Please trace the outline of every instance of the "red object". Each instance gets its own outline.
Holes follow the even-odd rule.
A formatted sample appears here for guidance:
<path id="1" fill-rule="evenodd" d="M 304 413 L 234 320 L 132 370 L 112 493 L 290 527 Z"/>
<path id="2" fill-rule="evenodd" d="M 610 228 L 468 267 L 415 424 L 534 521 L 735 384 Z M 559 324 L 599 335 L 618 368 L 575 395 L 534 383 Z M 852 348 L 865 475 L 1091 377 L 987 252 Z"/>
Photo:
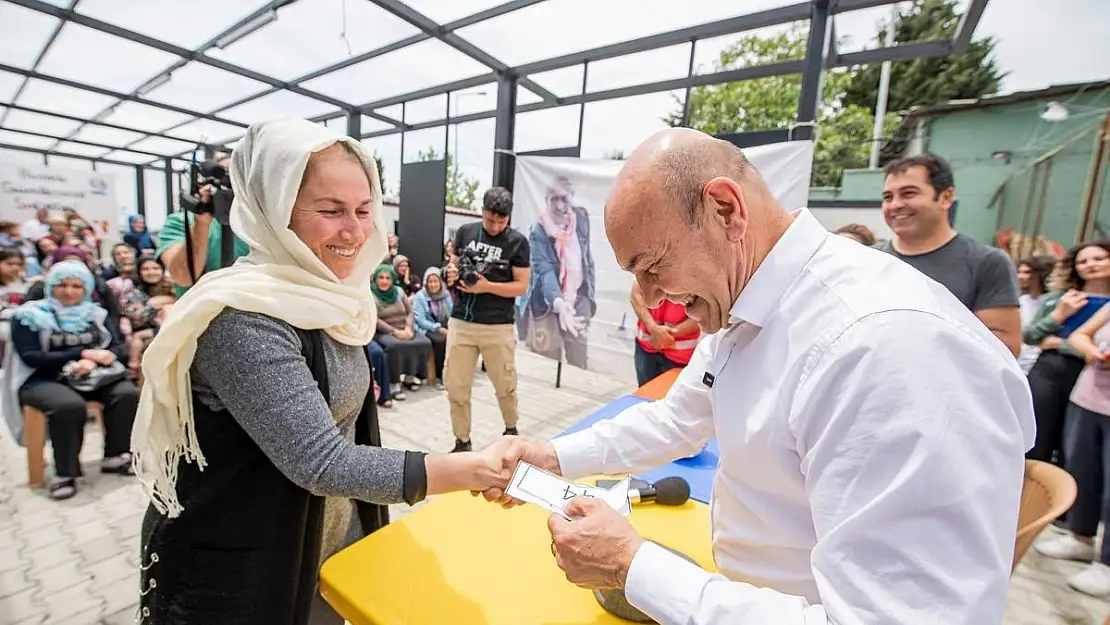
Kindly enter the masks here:
<path id="1" fill-rule="evenodd" d="M 663 355 L 673 362 L 684 365 L 688 363 L 693 354 L 700 336 L 700 330 L 695 327 L 693 331 L 683 336 L 675 337 L 675 344 L 673 348 L 662 350 Z M 687 320 L 685 307 L 664 299 L 659 306 L 650 310 L 650 314 L 657 324 L 673 328 Z M 651 345 L 650 336 L 642 321 L 637 321 L 637 342 L 646 351 L 650 353 L 656 353 L 660 351 Z"/>

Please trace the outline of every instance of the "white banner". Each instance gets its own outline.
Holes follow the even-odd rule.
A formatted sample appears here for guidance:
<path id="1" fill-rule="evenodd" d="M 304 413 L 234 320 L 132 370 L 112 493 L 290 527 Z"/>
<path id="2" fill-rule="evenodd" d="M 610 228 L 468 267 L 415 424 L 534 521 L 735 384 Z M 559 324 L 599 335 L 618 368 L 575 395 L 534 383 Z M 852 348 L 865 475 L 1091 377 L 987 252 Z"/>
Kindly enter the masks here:
<path id="1" fill-rule="evenodd" d="M 50 210 L 53 216 L 61 217 L 66 209 L 72 209 L 93 228 L 98 238 L 118 238 L 120 207 L 117 202 L 114 176 L 90 171 L 73 170 L 4 162 L 0 162 L 0 219 L 20 223 L 33 219 L 37 210 L 42 207 Z"/>
<path id="2" fill-rule="evenodd" d="M 614 160 L 519 156 L 515 164 L 513 227 L 529 237 L 532 265 L 532 283 L 528 294 L 518 300 L 518 336 L 529 350 L 587 369 L 623 379 L 635 380 L 633 358 L 637 319 L 629 302 L 633 276 L 619 268 L 604 231 L 603 206 L 623 162 Z M 761 174 L 776 197 L 788 210 L 807 206 L 814 144 L 809 141 L 795 141 L 745 149 L 744 153 Z M 559 295 L 561 279 L 581 284 L 574 306 L 574 314 L 588 320 L 588 330 L 576 338 L 561 330 L 556 314 L 552 314 L 552 299 Z M 547 234 L 555 229 L 552 210 L 564 212 L 564 198 L 573 209 L 576 237 L 564 239 L 561 253 L 556 250 L 556 238 Z"/>

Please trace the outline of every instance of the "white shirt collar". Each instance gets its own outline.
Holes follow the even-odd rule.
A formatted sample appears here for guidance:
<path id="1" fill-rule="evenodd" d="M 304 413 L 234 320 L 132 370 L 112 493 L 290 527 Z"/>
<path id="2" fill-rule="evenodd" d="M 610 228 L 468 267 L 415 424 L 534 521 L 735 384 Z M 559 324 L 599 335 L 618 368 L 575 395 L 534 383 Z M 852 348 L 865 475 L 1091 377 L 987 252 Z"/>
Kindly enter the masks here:
<path id="1" fill-rule="evenodd" d="M 743 322 L 762 327 L 781 299 L 786 290 L 796 279 L 805 265 L 831 234 L 825 229 L 811 212 L 803 208 L 793 212 L 795 219 L 762 262 L 739 296 L 730 310 L 730 323 Z"/>

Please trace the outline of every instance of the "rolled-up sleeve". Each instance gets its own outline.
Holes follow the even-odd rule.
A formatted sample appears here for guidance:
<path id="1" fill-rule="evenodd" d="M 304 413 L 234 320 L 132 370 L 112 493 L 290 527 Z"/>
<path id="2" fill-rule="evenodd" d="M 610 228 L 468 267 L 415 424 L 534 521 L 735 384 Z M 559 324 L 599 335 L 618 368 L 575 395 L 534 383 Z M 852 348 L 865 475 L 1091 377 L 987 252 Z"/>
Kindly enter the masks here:
<path id="1" fill-rule="evenodd" d="M 1008 588 L 1026 451 L 1033 437 L 1032 405 L 1025 377 L 1000 353 L 1001 346 L 937 316 L 915 311 L 891 311 L 868 316 L 847 330 L 822 354 L 795 394 L 790 419 L 809 499 L 816 540 L 810 559 L 821 603 L 713 575 L 648 542 L 635 555 L 624 590 L 630 603 L 664 624 L 703 625 L 715 624 L 780 625 L 927 623 L 969 625 L 1002 622 Z"/>

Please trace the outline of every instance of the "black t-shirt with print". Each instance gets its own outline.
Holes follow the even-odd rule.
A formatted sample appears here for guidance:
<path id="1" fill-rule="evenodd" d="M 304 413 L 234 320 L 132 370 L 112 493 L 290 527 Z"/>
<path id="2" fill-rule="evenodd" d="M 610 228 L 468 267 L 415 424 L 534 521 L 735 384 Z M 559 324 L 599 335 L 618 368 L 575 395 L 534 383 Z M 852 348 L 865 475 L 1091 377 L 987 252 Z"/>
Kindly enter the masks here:
<path id="1" fill-rule="evenodd" d="M 508 227 L 496 236 L 490 236 L 479 222 L 464 225 L 458 228 L 455 237 L 456 255 L 469 255 L 478 260 L 507 260 L 512 268 L 526 268 L 530 266 L 530 250 L 527 237 Z M 460 293 L 458 301 L 454 307 L 452 317 L 468 322 L 493 325 L 514 323 L 514 308 L 515 298 L 508 298 L 486 293 L 476 294 Z M 512 282 L 511 275 L 486 275 L 491 282 Z"/>

